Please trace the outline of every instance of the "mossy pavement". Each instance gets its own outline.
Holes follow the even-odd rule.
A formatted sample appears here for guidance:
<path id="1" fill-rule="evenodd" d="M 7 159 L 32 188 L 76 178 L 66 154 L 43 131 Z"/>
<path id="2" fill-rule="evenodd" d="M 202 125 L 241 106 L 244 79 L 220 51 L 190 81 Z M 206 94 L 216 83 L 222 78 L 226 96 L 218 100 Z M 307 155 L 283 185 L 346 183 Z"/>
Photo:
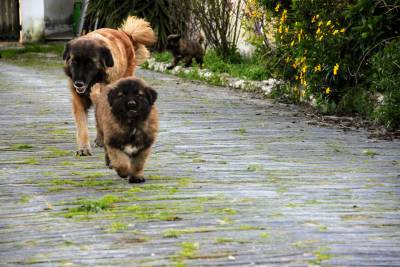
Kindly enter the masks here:
<path id="1" fill-rule="evenodd" d="M 20 60 L 0 60 L 0 266 L 250 266 L 378 266 L 400 266 L 400 141 L 369 140 L 365 131 L 345 131 L 315 126 L 294 106 L 259 100 L 226 88 L 210 86 L 140 69 L 136 72 L 159 92 L 160 133 L 145 172 L 148 178 L 145 184 L 130 184 L 105 167 L 102 149 L 96 147 L 92 157 L 74 157 L 75 129 L 67 84 L 58 58 L 47 56 L 44 61 L 30 56 L 28 63 Z M 92 111 L 89 116 L 91 139 L 96 135 Z"/>

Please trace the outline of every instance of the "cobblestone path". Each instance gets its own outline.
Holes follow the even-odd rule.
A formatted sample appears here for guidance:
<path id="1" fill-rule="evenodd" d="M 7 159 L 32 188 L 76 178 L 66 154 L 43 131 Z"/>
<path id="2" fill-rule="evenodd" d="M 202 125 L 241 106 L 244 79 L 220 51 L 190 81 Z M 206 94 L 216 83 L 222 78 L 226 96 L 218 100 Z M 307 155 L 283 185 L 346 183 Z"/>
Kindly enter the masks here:
<path id="1" fill-rule="evenodd" d="M 175 77 L 139 70 L 137 74 L 159 91 L 160 134 L 145 172 L 148 178 L 145 184 L 131 185 L 104 166 L 102 149 L 96 148 L 92 157 L 75 157 L 75 129 L 70 109 L 69 93 L 60 63 L 23 65 L 0 60 L 0 266 L 260 266 L 400 266 L 400 142 L 368 139 L 365 131 L 344 131 L 333 128 L 323 128 L 310 124 L 295 107 L 264 100 L 257 100 L 225 88 L 212 87 L 181 80 Z M 93 142 L 95 134 L 93 113 L 90 113 L 90 130 Z"/>

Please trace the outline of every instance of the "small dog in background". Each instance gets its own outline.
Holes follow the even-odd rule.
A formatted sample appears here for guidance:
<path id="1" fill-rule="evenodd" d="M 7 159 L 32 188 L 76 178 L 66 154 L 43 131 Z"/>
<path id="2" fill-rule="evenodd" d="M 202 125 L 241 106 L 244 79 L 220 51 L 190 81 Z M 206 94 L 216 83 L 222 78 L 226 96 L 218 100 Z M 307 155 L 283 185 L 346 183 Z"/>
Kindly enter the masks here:
<path id="1" fill-rule="evenodd" d="M 167 44 L 166 48 L 172 52 L 174 58 L 170 66 L 167 67 L 167 69 L 173 69 L 179 62 L 182 58 L 185 62 L 185 67 L 189 67 L 192 63 L 192 59 L 195 58 L 196 62 L 202 67 L 204 54 L 204 50 L 201 45 L 204 41 L 204 38 L 200 33 L 197 41 L 185 39 L 178 34 L 170 34 L 167 39 Z"/>
<path id="2" fill-rule="evenodd" d="M 151 147 L 155 140 L 158 132 L 158 115 L 157 110 L 154 104 L 157 98 L 157 92 L 153 89 L 145 84 L 142 80 L 134 78 L 122 78 L 109 85 L 101 84 L 99 90 L 93 90 L 91 97 L 95 105 L 95 113 L 98 136 L 103 141 L 105 152 L 106 165 L 116 171 L 120 177 L 124 178 L 128 177 L 129 183 L 140 183 L 145 181 L 144 176 L 144 166 L 146 161 L 150 154 Z"/>

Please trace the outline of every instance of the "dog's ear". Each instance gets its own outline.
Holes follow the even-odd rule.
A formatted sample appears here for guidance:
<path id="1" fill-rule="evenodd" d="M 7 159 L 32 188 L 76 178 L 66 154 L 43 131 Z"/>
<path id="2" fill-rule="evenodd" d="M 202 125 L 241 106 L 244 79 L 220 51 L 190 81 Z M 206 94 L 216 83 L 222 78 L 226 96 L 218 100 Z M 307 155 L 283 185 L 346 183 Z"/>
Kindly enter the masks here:
<path id="1" fill-rule="evenodd" d="M 180 34 L 172 34 L 168 36 L 167 40 L 177 40 L 181 38 Z"/>
<path id="2" fill-rule="evenodd" d="M 106 47 L 102 47 L 100 52 L 100 56 L 103 60 L 104 58 L 105 66 L 109 67 L 113 67 L 114 65 L 114 61 L 110 50 Z"/>
<path id="3" fill-rule="evenodd" d="M 117 93 L 117 89 L 113 89 L 109 91 L 107 95 L 108 101 L 110 106 L 112 107 L 115 99 L 116 99 Z"/>
<path id="4" fill-rule="evenodd" d="M 158 95 L 156 91 L 152 88 L 150 87 L 146 87 L 145 92 L 147 93 L 145 93 L 148 100 L 151 106 L 152 105 L 153 105 L 156 100 Z"/>
<path id="5" fill-rule="evenodd" d="M 63 60 L 68 60 L 70 56 L 70 52 L 71 48 L 70 46 L 70 42 L 66 43 L 66 44 L 64 48 L 63 56 Z"/>

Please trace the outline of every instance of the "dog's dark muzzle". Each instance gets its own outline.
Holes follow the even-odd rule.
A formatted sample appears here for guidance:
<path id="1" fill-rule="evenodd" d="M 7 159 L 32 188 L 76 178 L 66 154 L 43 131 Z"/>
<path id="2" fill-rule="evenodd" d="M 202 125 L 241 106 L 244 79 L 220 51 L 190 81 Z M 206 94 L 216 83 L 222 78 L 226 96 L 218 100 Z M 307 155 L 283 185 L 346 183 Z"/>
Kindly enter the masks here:
<path id="1" fill-rule="evenodd" d="M 127 113 L 128 117 L 136 117 L 138 113 L 137 109 L 137 105 L 136 101 L 132 100 L 129 100 L 127 103 L 127 108 L 128 112 Z"/>
<path id="2" fill-rule="evenodd" d="M 74 81 L 73 84 L 74 88 L 75 88 L 77 93 L 80 94 L 84 94 L 86 91 L 88 86 L 82 81 L 76 80 L 78 81 Z"/>
<path id="3" fill-rule="evenodd" d="M 131 100 L 127 102 L 127 106 L 129 110 L 137 109 L 136 108 L 137 106 L 136 101 L 132 100 Z"/>

